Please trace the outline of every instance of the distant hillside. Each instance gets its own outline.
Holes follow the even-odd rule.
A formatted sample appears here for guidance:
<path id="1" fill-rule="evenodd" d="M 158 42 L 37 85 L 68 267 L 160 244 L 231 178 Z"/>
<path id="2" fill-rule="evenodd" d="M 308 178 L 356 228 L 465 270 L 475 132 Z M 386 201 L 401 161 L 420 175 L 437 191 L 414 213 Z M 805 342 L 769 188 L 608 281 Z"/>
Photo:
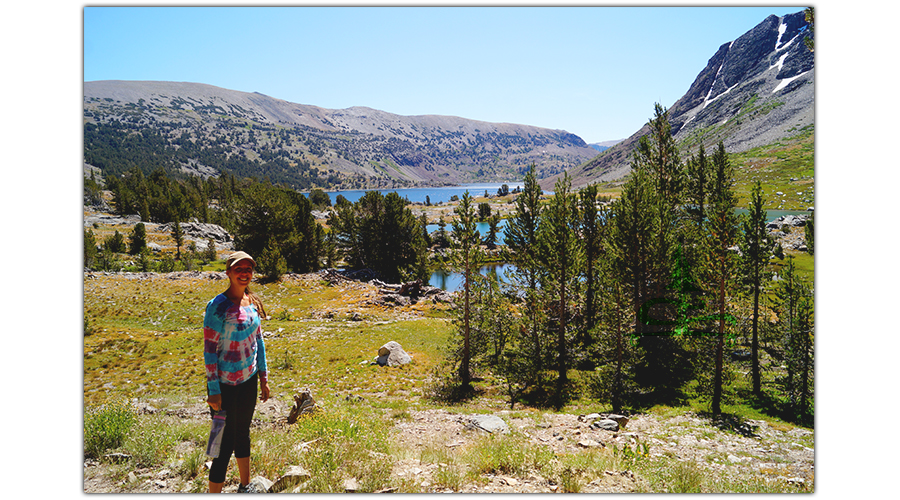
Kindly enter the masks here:
<path id="1" fill-rule="evenodd" d="M 743 152 L 756 147 L 772 144 L 814 124 L 814 54 L 805 46 L 803 39 L 810 35 L 803 11 L 780 17 L 770 16 L 755 27 L 735 40 L 721 45 L 684 95 L 668 108 L 672 131 L 685 159 L 702 144 L 708 151 L 721 140 L 729 153 Z M 640 137 L 648 133 L 646 125 L 628 138 L 582 165 L 569 171 L 575 188 L 595 182 L 620 179 L 630 171 L 632 153 Z M 541 182 L 545 189 L 551 189 L 556 178 L 549 178 Z M 647 103 L 646 117 L 653 115 L 653 103 Z"/>
<path id="2" fill-rule="evenodd" d="M 617 139 L 619 140 L 606 141 L 595 143 L 591 143 L 588 145 L 599 152 L 604 151 L 624 140 L 625 139 Z"/>
<path id="3" fill-rule="evenodd" d="M 156 169 L 212 176 L 227 171 L 239 176 L 265 177 L 303 190 L 313 187 L 348 188 L 454 184 L 466 182 L 515 180 L 520 178 L 533 162 L 540 177 L 551 176 L 578 165 L 595 156 L 597 152 L 577 136 L 565 131 L 505 123 L 490 123 L 449 116 L 402 116 L 364 107 L 335 110 L 294 103 L 256 93 L 239 92 L 198 83 L 134 81 L 97 81 L 84 83 L 85 163 L 101 168 L 105 174 L 118 174 L 137 166 L 147 174 Z"/>

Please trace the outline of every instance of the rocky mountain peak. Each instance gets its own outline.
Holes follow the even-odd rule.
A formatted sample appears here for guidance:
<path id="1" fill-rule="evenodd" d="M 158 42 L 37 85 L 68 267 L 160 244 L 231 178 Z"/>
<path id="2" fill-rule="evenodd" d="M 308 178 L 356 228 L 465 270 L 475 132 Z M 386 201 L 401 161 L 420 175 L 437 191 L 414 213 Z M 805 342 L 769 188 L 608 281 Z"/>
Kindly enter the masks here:
<path id="1" fill-rule="evenodd" d="M 672 133 L 686 156 L 703 144 L 707 151 L 721 139 L 729 152 L 736 152 L 771 143 L 814 123 L 814 53 L 807 48 L 803 41 L 810 33 L 803 11 L 779 17 L 770 15 L 752 29 L 730 42 L 723 43 L 712 56 L 683 96 L 668 108 Z M 568 172 L 576 188 L 593 182 L 614 180 L 622 177 L 630 171 L 631 154 L 639 139 L 649 131 L 646 125 L 627 139 L 585 164 Z M 554 178 L 542 182 L 546 189 L 552 186 Z M 648 103 L 648 116 L 653 107 Z"/>

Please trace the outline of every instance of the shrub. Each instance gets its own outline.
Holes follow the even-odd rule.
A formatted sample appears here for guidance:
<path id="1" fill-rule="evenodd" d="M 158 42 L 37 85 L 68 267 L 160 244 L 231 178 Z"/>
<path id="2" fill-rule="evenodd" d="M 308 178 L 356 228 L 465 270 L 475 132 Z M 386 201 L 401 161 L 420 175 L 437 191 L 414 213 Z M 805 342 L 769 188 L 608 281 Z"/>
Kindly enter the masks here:
<path id="1" fill-rule="evenodd" d="M 158 262 L 157 268 L 158 272 L 163 273 L 169 273 L 175 271 L 175 260 L 171 256 L 167 254 Z"/>
<path id="2" fill-rule="evenodd" d="M 533 470 L 540 472 L 548 472 L 555 455 L 551 448 L 533 444 L 521 435 L 490 435 L 480 440 L 466 451 L 467 457 L 466 462 L 470 464 L 474 472 L 478 474 L 505 474 L 523 476 Z"/>
<path id="3" fill-rule="evenodd" d="M 104 248 L 108 251 L 114 253 L 123 253 L 126 251 L 126 247 L 125 240 L 121 233 L 116 230 L 113 235 L 108 236 L 104 241 Z"/>
<path id="4" fill-rule="evenodd" d="M 84 246 L 83 256 L 84 266 L 86 268 L 93 268 L 98 251 L 97 244 L 93 231 L 87 228 L 84 232 L 83 246 Z"/>
<path id="5" fill-rule="evenodd" d="M 187 478 L 191 479 L 198 476 L 203 466 L 207 459 L 204 448 L 200 447 L 196 447 L 191 450 L 184 458 L 180 465 L 180 473 Z"/>
<path id="6" fill-rule="evenodd" d="M 139 255 L 147 246 L 147 237 L 145 225 L 142 223 L 137 223 L 134 228 L 131 237 L 129 249 L 129 253 L 132 255 Z"/>
<path id="7" fill-rule="evenodd" d="M 98 329 L 93 325 L 91 325 L 88 315 L 84 312 L 84 324 L 83 335 L 86 337 L 95 333 Z"/>
<path id="8" fill-rule="evenodd" d="M 206 263 L 216 260 L 216 249 L 215 242 L 213 238 L 208 238 L 207 245 L 202 255 L 203 255 L 202 260 Z"/>
<path id="9" fill-rule="evenodd" d="M 104 404 L 99 407 L 88 408 L 84 417 L 84 452 L 86 456 L 98 458 L 108 450 L 117 448 L 123 445 L 128 434 L 136 421 L 136 415 L 132 407 L 126 402 Z"/>
<path id="10" fill-rule="evenodd" d="M 129 434 L 123 445 L 124 450 L 132 456 L 133 464 L 138 467 L 150 467 L 162 464 L 176 443 L 176 427 L 167 422 L 158 420 L 151 421 L 147 420 L 139 423 L 133 432 Z"/>
<path id="11" fill-rule="evenodd" d="M 281 276 L 287 272 L 287 263 L 280 250 L 274 241 L 270 241 L 260 255 L 258 259 L 259 272 L 269 280 L 274 281 L 279 280 Z"/>
<path id="12" fill-rule="evenodd" d="M 138 269 L 142 272 L 152 272 L 154 268 L 154 264 L 152 260 L 150 255 L 150 251 L 145 247 L 140 253 L 138 257 Z"/>
<path id="13" fill-rule="evenodd" d="M 309 443 L 309 449 L 299 456 L 299 463 L 311 473 L 312 479 L 303 486 L 303 492 L 336 493 L 343 492 L 343 480 L 348 477 L 359 478 L 360 492 L 373 492 L 389 484 L 392 464 L 387 455 L 372 453 L 377 446 L 386 440 L 386 421 L 349 406 L 329 406 L 330 412 L 321 412 L 300 418 L 291 430 L 291 434 L 303 442 Z"/>

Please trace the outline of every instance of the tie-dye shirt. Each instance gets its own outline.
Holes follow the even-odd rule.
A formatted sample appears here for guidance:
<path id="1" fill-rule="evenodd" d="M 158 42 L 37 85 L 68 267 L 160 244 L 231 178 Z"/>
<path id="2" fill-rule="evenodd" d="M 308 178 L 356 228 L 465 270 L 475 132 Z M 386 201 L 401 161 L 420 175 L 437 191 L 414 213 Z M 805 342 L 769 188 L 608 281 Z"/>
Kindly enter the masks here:
<path id="1" fill-rule="evenodd" d="M 204 321 L 204 361 L 209 395 L 221 394 L 220 382 L 230 385 L 237 385 L 249 379 L 255 372 L 259 371 L 261 380 L 266 381 L 267 367 L 260 318 L 255 305 L 241 307 L 234 304 L 224 293 L 217 296 L 208 303 Z"/>

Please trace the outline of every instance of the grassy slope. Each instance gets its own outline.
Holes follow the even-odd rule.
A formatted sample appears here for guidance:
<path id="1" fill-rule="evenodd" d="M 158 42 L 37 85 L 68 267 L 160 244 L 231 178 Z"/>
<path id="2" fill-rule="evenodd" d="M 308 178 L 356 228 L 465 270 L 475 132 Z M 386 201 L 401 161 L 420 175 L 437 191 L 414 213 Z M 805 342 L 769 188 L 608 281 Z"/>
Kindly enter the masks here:
<path id="1" fill-rule="evenodd" d="M 815 204 L 815 174 L 814 169 L 815 135 L 813 125 L 798 130 L 796 135 L 769 145 L 730 155 L 730 159 L 735 168 L 738 206 L 747 207 L 751 187 L 758 179 L 762 187 L 767 209 L 803 210 Z M 782 192 L 784 196 L 778 196 L 776 192 Z"/>
<path id="2" fill-rule="evenodd" d="M 735 188 L 738 198 L 737 207 L 747 208 L 751 187 L 758 179 L 763 189 L 767 209 L 804 210 L 815 204 L 815 173 L 814 168 L 815 134 L 813 125 L 796 130 L 795 135 L 765 146 L 755 148 L 739 153 L 730 153 L 729 158 L 735 170 Z M 624 180 L 619 180 L 599 184 L 601 195 L 617 198 L 621 192 L 621 186 Z M 784 195 L 776 195 L 780 191 Z M 682 160 L 688 160 L 686 155 Z M 711 155 L 710 149 L 706 154 Z"/>
<path id="3" fill-rule="evenodd" d="M 399 318 L 391 311 L 363 304 L 374 291 L 351 290 L 338 286 L 331 287 L 314 279 L 301 279 L 253 287 L 263 299 L 272 320 L 265 323 L 265 330 L 273 335 L 266 342 L 269 367 L 278 374 L 273 379 L 275 393 L 305 386 L 329 392 L 354 392 L 420 395 L 426 370 L 435 363 L 450 331 L 449 321 L 440 317 L 425 317 L 414 308 Z M 205 396 L 202 354 L 202 315 L 207 301 L 225 289 L 226 281 L 200 278 L 169 280 L 159 276 L 146 280 L 101 276 L 84 282 L 85 314 L 94 333 L 84 338 L 84 386 L 86 403 L 95 403 L 119 396 L 136 396 L 161 393 L 176 398 Z M 388 372 L 363 363 L 374 358 L 379 347 L 390 340 L 398 341 L 417 362 L 401 370 Z M 360 322 L 350 319 L 354 311 L 361 316 Z"/>
<path id="4" fill-rule="evenodd" d="M 344 474 L 364 478 L 363 491 L 371 491 L 391 485 L 401 492 L 422 492 L 415 482 L 390 477 L 391 464 L 410 457 L 443 467 L 434 476 L 436 486 L 458 490 L 464 483 L 485 483 L 492 474 L 503 473 L 524 479 L 535 466 L 539 474 L 557 482 L 563 490 L 576 491 L 591 480 L 608 476 L 607 470 L 632 470 L 639 478 L 640 491 L 797 491 L 783 482 L 767 482 L 757 473 L 727 481 L 693 463 L 688 470 L 678 469 L 680 462 L 661 456 L 653 459 L 606 450 L 560 455 L 532 464 L 534 457 L 552 454 L 517 433 L 502 440 L 477 440 L 463 448 L 408 449 L 390 439 L 392 424 L 411 419 L 409 411 L 436 407 L 424 395 L 429 374 L 453 332 L 445 306 L 423 304 L 389 310 L 366 303 L 377 294 L 373 286 L 351 283 L 330 286 L 312 276 L 301 276 L 273 284 L 255 285 L 272 319 L 266 323 L 266 342 L 274 399 L 289 402 L 296 389 L 308 386 L 329 411 L 291 428 L 261 428 L 253 430 L 255 472 L 274 479 L 297 462 L 315 473 L 305 491 L 340 492 Z M 205 396 L 202 356 L 202 312 L 207 300 L 224 289 L 225 281 L 201 277 L 156 275 L 145 279 L 120 275 L 101 275 L 85 279 L 85 313 L 94 332 L 84 338 L 84 396 L 86 408 L 113 401 L 135 398 L 160 404 L 201 403 Z M 135 464 L 112 468 L 128 488 L 141 488 L 141 482 L 127 483 L 123 477 L 137 465 L 173 468 L 190 491 L 203 491 L 206 479 L 202 469 L 205 426 L 162 415 L 142 415 L 120 449 L 134 456 Z M 483 395 L 462 405 L 446 407 L 450 412 L 494 412 L 506 407 L 498 381 L 489 375 L 477 383 Z M 414 358 L 413 364 L 387 370 L 369 364 L 382 343 L 396 339 Z M 727 405 L 725 410 L 747 418 L 763 419 L 786 430 L 794 427 L 742 405 Z M 609 410 L 584 396 L 562 409 L 565 413 L 578 414 Z M 650 410 L 653 414 L 680 415 L 707 410 L 700 402 L 677 408 L 659 407 Z M 540 420 L 541 411 L 522 407 L 514 414 Z M 356 405 L 343 401 L 346 394 L 364 395 L 366 404 Z M 315 442 L 312 453 L 297 453 L 298 445 Z M 573 370 L 571 376 L 577 386 L 586 374 Z M 680 477 L 691 477 L 691 485 L 677 485 Z M 236 471 L 230 471 L 230 485 L 236 480 Z"/>

